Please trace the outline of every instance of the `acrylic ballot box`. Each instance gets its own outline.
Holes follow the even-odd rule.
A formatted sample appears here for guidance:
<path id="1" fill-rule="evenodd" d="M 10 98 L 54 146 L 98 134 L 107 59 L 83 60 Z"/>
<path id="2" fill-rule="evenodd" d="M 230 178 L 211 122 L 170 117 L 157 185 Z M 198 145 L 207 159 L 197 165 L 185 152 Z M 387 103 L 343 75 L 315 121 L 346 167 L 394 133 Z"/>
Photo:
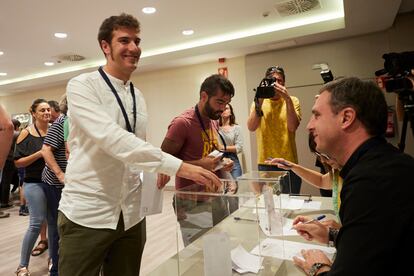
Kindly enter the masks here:
<path id="1" fill-rule="evenodd" d="M 211 276 L 242 275 L 284 275 L 284 260 L 285 256 L 284 243 L 284 235 L 286 231 L 290 231 L 291 223 L 286 224 L 286 211 L 282 209 L 282 181 L 286 176 L 287 172 L 252 172 L 242 176 L 236 180 L 222 180 L 223 187 L 215 192 L 200 185 L 192 185 L 176 191 L 173 200 L 174 209 L 177 219 L 177 230 L 178 250 L 177 254 L 153 271 L 150 275 L 186 275 L 190 276 L 199 275 Z M 270 249 L 281 258 L 264 256 L 262 252 Z M 268 238 L 277 241 L 270 245 L 266 243 Z"/>

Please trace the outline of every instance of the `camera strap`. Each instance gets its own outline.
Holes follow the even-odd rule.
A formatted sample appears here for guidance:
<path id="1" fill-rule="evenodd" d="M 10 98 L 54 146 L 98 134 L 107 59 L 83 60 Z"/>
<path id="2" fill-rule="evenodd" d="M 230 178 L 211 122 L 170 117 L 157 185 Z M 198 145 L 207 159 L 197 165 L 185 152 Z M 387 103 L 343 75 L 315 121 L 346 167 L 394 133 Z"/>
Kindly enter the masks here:
<path id="1" fill-rule="evenodd" d="M 206 135 L 207 136 L 209 143 L 210 141 L 210 136 L 207 132 L 201 117 L 198 107 L 197 103 L 195 106 L 195 112 L 196 114 L 203 131 Z M 226 150 L 226 143 L 224 139 L 220 133 L 219 130 L 216 130 L 219 136 L 223 143 L 224 149 L 225 152 Z M 220 151 L 216 146 L 214 143 L 214 139 L 212 142 L 213 146 L 216 150 Z"/>
<path id="2" fill-rule="evenodd" d="M 133 109 L 134 127 L 132 128 L 130 123 L 124 106 L 116 90 L 102 68 L 100 66 L 98 70 L 102 77 L 109 87 L 114 95 L 119 105 L 124 118 L 126 123 L 126 127 L 129 132 L 134 133 L 135 133 L 136 123 L 137 114 L 136 105 L 136 101 L 134 87 L 131 81 L 130 84 L 130 89 L 133 102 Z"/>

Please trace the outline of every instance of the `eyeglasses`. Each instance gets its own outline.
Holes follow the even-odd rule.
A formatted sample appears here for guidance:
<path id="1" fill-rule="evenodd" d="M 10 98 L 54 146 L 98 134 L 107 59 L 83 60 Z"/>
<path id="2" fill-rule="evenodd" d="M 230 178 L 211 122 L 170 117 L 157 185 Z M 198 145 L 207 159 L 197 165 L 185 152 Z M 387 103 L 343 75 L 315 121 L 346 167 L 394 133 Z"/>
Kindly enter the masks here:
<path id="1" fill-rule="evenodd" d="M 278 66 L 271 66 L 273 67 L 269 67 L 266 72 L 266 76 L 276 73 L 282 73 L 280 74 L 284 75 L 284 69 L 282 67 Z"/>
<path id="2" fill-rule="evenodd" d="M 314 152 L 313 153 L 320 158 L 323 158 L 327 160 L 328 160 L 332 159 L 327 155 L 323 153 L 320 153 L 316 151 Z"/>

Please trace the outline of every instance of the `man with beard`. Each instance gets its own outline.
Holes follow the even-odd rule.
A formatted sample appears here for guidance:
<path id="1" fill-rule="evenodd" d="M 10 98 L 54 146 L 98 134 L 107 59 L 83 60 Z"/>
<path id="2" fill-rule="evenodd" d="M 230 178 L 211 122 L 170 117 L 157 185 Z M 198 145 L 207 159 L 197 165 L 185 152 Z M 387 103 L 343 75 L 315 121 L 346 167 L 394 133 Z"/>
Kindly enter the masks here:
<path id="1" fill-rule="evenodd" d="M 220 161 L 226 164 L 222 169 L 226 171 L 231 171 L 233 163 L 230 159 L 221 160 L 220 156 L 214 157 L 208 155 L 218 148 L 218 121 L 226 106 L 234 95 L 234 88 L 231 82 L 226 78 L 220 75 L 216 74 L 205 79 L 201 86 L 199 102 L 193 107 L 184 111 L 181 115 L 173 119 L 168 128 L 168 130 L 161 147 L 163 151 L 171 154 L 179 158 L 188 163 L 200 166 L 210 171 L 214 171 Z M 199 199 L 197 203 L 193 200 L 184 200 L 181 198 L 176 198 L 176 211 L 180 224 L 183 226 L 181 218 L 189 210 L 189 206 L 193 207 L 197 206 L 199 210 L 203 210 L 198 206 L 204 204 L 203 200 Z M 194 185 L 194 181 L 177 176 L 175 182 L 175 186 L 177 190 L 181 190 L 191 187 L 191 191 L 205 191 L 203 186 Z M 213 205 L 217 211 L 213 210 L 213 225 L 222 220 L 226 215 L 220 207 L 221 202 L 215 200 Z M 183 238 L 186 245 L 202 234 L 202 230 L 195 236 L 189 237 L 183 233 Z M 164 179 L 165 183 L 169 179 Z"/>
<path id="2" fill-rule="evenodd" d="M 142 183 L 138 175 L 142 171 L 178 176 L 196 181 L 213 189 L 221 186 L 221 182 L 214 173 L 195 165 L 185 163 L 145 141 L 147 118 L 146 104 L 142 94 L 130 81 L 131 75 L 136 68 L 141 54 L 139 33 L 140 25 L 135 17 L 125 14 L 106 18 L 99 29 L 98 41 L 106 59 L 106 65 L 94 72 L 83 74 L 70 80 L 67 86 L 67 95 L 70 123 L 70 132 L 68 141 L 71 151 L 65 175 L 65 184 L 60 202 L 58 223 L 60 239 L 59 244 L 59 276 L 78 276 L 85 275 L 98 276 L 102 268 L 104 276 L 132 276 L 139 275 L 140 265 L 146 237 L 145 218 L 140 216 L 140 207 Z"/>

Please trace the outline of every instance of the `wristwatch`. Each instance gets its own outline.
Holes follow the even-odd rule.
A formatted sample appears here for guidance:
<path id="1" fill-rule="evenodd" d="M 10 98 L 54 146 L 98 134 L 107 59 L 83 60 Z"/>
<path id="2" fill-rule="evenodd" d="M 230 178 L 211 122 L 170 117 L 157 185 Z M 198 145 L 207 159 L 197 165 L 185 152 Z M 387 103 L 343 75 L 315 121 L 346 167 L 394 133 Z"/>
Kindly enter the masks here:
<path id="1" fill-rule="evenodd" d="M 324 266 L 326 266 L 330 267 L 330 265 L 329 264 L 321 263 L 314 263 L 311 267 L 310 271 L 309 272 L 309 276 L 313 276 L 317 275 L 318 270 Z"/>
<path id="2" fill-rule="evenodd" d="M 328 247 L 335 247 L 336 243 L 336 239 L 338 235 L 339 231 L 338 229 L 333 228 L 329 227 L 328 236 Z"/>

